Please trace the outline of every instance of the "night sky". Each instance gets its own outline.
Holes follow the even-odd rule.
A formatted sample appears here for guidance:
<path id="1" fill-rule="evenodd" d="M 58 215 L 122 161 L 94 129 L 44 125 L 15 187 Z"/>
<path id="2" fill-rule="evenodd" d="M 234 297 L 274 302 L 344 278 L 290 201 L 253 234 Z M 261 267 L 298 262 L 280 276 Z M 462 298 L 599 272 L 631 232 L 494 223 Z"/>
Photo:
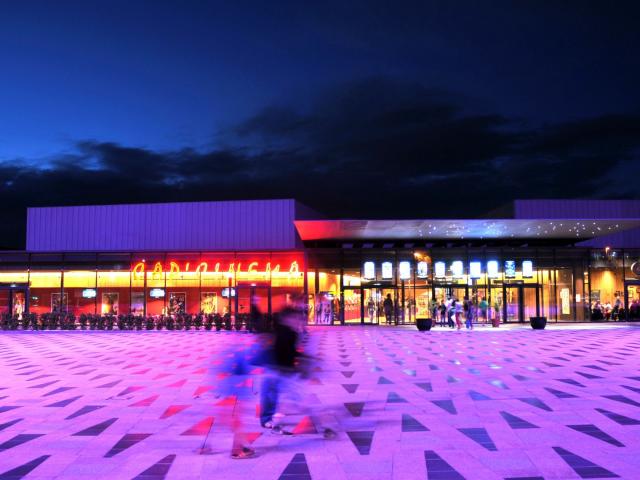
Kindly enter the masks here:
<path id="1" fill-rule="evenodd" d="M 0 213 L 4 221 L 0 247 L 24 248 L 25 206 L 293 197 L 333 217 L 403 218 L 474 217 L 517 198 L 638 198 L 640 178 L 640 2 L 531 1 L 311 2 L 24 1 L 0 2 Z"/>

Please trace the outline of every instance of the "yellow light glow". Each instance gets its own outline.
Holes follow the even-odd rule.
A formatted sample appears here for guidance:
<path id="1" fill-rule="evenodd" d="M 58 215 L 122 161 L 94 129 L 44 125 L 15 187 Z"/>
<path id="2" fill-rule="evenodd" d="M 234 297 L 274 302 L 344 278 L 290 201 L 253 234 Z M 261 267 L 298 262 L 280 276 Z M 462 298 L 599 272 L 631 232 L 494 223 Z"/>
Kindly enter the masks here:
<path id="1" fill-rule="evenodd" d="M 61 272 L 34 272 L 32 271 L 29 276 L 30 286 L 33 288 L 60 288 L 61 284 Z"/>
<path id="2" fill-rule="evenodd" d="M 26 283 L 28 280 L 28 276 L 27 272 L 0 272 L 0 283 Z"/>
<path id="3" fill-rule="evenodd" d="M 64 288 L 82 288 L 95 287 L 96 277 L 95 271 L 65 271 L 64 274 Z"/>
<path id="4" fill-rule="evenodd" d="M 129 272 L 116 271 L 111 271 L 107 272 L 98 272 L 98 288 L 105 288 L 114 287 L 125 288 L 129 288 L 130 278 Z"/>

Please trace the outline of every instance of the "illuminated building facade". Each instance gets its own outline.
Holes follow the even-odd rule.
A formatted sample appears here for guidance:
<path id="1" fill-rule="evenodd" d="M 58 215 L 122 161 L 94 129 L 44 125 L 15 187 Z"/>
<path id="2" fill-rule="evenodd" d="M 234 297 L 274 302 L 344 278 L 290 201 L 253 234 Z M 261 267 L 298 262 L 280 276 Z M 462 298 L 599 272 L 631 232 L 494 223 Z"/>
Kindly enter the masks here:
<path id="1" fill-rule="evenodd" d="M 414 323 L 416 318 L 431 317 L 435 305 L 450 298 L 469 299 L 481 320 L 525 321 L 532 316 L 546 316 L 551 321 L 640 320 L 640 201 L 517 201 L 508 209 L 477 220 L 328 220 L 294 200 L 241 201 L 39 208 L 28 209 L 26 250 L 0 252 L 0 314 L 65 312 L 75 314 L 131 314 L 148 316 L 205 313 L 248 314 L 252 301 L 264 313 L 276 312 L 294 296 L 305 295 L 310 324 L 381 324 L 387 321 L 391 304 L 392 323 Z"/>

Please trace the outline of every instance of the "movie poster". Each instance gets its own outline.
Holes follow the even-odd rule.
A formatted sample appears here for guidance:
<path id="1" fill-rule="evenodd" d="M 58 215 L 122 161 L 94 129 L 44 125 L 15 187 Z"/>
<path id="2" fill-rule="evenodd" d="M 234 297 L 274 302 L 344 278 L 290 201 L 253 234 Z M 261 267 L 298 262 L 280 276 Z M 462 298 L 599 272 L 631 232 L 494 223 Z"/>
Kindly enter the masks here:
<path id="1" fill-rule="evenodd" d="M 144 315 L 144 292 L 131 292 L 131 313 L 134 315 Z"/>
<path id="2" fill-rule="evenodd" d="M 119 308 L 119 294 L 116 292 L 111 292 L 107 293 L 102 293 L 102 302 L 101 313 L 105 315 L 117 315 Z"/>
<path id="3" fill-rule="evenodd" d="M 568 315 L 571 313 L 570 302 L 571 301 L 569 288 L 562 288 L 560 292 L 561 304 L 561 314 L 564 315 Z"/>
<path id="4" fill-rule="evenodd" d="M 61 293 L 51 293 L 51 311 L 54 313 L 59 313 L 66 312 L 68 303 L 68 294 L 65 292 L 61 298 Z"/>
<path id="5" fill-rule="evenodd" d="M 24 312 L 25 308 L 25 293 L 20 291 L 13 293 L 12 306 L 13 311 L 13 315 L 18 315 L 21 319 Z"/>
<path id="6" fill-rule="evenodd" d="M 169 315 L 181 314 L 185 313 L 186 309 L 186 293 L 182 292 L 171 292 L 169 298 Z"/>
<path id="7" fill-rule="evenodd" d="M 207 315 L 209 314 L 213 314 L 217 313 L 217 294 L 214 292 L 201 292 L 201 309 L 202 313 Z"/>

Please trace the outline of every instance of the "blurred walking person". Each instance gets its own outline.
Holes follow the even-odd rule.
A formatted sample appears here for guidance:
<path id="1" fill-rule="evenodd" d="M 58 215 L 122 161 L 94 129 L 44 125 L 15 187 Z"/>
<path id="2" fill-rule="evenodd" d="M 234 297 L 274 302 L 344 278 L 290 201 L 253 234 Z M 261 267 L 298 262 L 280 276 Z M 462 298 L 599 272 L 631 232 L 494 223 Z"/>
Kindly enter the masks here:
<path id="1" fill-rule="evenodd" d="M 307 377 L 312 358 L 298 349 L 298 340 L 304 324 L 304 317 L 299 299 L 295 298 L 293 304 L 284 308 L 275 318 L 273 337 L 272 341 L 265 357 L 265 365 L 269 371 L 263 376 L 261 387 L 260 408 L 260 422 L 262 427 L 271 430 L 273 434 L 286 435 L 291 435 L 291 433 L 275 423 L 274 417 L 282 394 L 293 397 L 302 408 L 309 408 L 309 403 L 301 401 L 301 394 L 302 386 L 299 380 Z M 325 428 L 323 432 L 325 438 L 333 438 L 336 434 L 331 428 Z"/>
<path id="2" fill-rule="evenodd" d="M 249 439 L 243 418 L 251 415 L 255 402 L 253 390 L 253 379 L 249 373 L 249 360 L 254 357 L 259 346 L 254 337 L 246 337 L 241 342 L 222 352 L 215 364 L 213 372 L 218 387 L 215 394 L 220 400 L 215 406 L 221 413 L 215 417 L 221 419 L 222 423 L 227 425 L 233 433 L 231 452 L 231 459 L 247 459 L 256 456 L 255 451 L 249 447 Z M 208 453 L 210 449 L 206 444 L 206 440 L 200 453 Z"/>

